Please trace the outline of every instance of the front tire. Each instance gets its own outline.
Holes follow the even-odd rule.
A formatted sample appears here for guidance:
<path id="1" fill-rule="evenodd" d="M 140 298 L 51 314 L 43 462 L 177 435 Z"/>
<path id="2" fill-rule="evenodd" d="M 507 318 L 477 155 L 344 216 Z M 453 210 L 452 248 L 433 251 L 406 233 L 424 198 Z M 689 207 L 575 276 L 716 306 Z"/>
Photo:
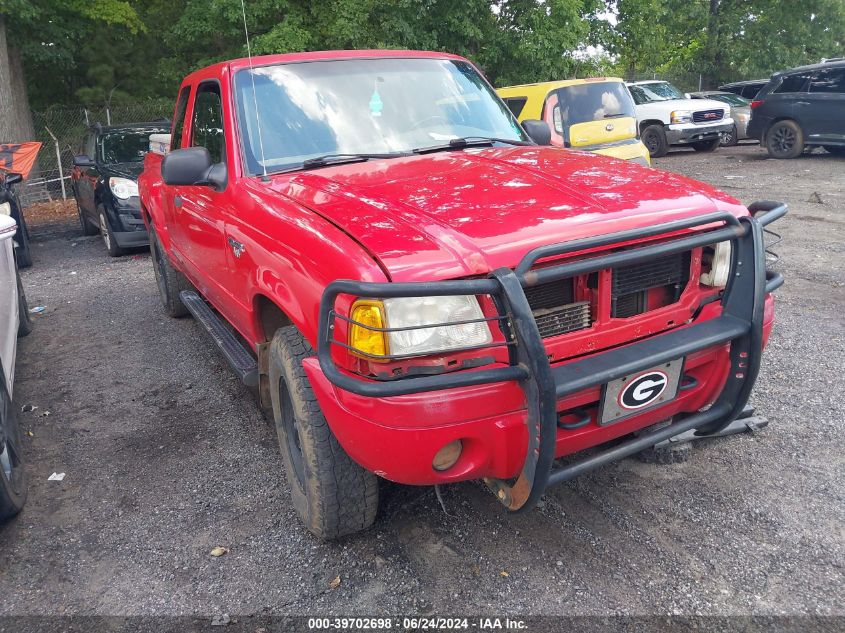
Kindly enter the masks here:
<path id="1" fill-rule="evenodd" d="M 766 134 L 766 147 L 768 152 L 771 157 L 779 159 L 789 159 L 798 157 L 803 153 L 804 147 L 804 137 L 803 132 L 798 124 L 791 120 L 784 120 L 773 124 Z"/>
<path id="2" fill-rule="evenodd" d="M 27 495 L 27 481 L 21 449 L 22 445 L 21 434 L 16 413 L 3 378 L 2 372 L 0 372 L 0 422 L 3 426 L 0 436 L 0 497 L 0 520 L 8 519 L 18 514 L 24 506 Z"/>
<path id="3" fill-rule="evenodd" d="M 378 478 L 354 462 L 339 444 L 321 411 L 302 364 L 303 359 L 314 355 L 311 345 L 294 326 L 280 328 L 274 335 L 269 352 L 269 377 L 274 420 L 295 510 L 309 531 L 323 539 L 334 539 L 366 529 L 375 521 L 378 505 Z"/>
<path id="4" fill-rule="evenodd" d="M 113 257 L 117 257 L 124 254 L 124 250 L 118 246 L 108 221 L 106 214 L 105 209 L 102 205 L 98 205 L 99 230 L 104 243 L 107 249 L 109 256 Z"/>
<path id="5" fill-rule="evenodd" d="M 698 152 L 703 152 L 707 153 L 715 151 L 720 145 L 722 141 L 721 137 L 706 141 L 695 142 L 691 144 L 694 150 Z"/>
<path id="6" fill-rule="evenodd" d="M 86 217 L 78 198 L 78 197 L 74 188 L 74 198 L 77 208 L 78 217 L 81 229 L 84 236 L 90 236 L 98 234 L 100 231 L 98 227 L 93 225 Z"/>
<path id="7" fill-rule="evenodd" d="M 33 328 L 31 318 L 29 312 L 28 304 L 19 273 L 17 276 L 18 305 L 19 315 L 19 326 L 17 336 L 19 337 L 23 337 L 31 333 Z"/>
<path id="8" fill-rule="evenodd" d="M 732 147 L 738 145 L 738 132 L 735 124 L 731 130 L 731 131 L 723 135 L 721 139 L 721 146 L 728 147 Z"/>
<path id="9" fill-rule="evenodd" d="M 663 126 L 656 124 L 652 124 L 643 129 L 641 135 L 641 140 L 648 150 L 651 157 L 662 157 L 666 155 L 669 147 Z"/>
<path id="10" fill-rule="evenodd" d="M 156 281 L 161 301 L 166 313 L 172 318 L 180 318 L 188 315 L 188 310 L 181 301 L 180 294 L 183 290 L 190 290 L 191 286 L 187 279 L 177 270 L 172 266 L 166 253 L 160 243 L 154 228 L 150 225 L 149 236 L 149 243 Z"/>
<path id="11" fill-rule="evenodd" d="M 31 267 L 33 263 L 28 228 L 25 222 L 22 211 L 19 215 L 19 227 L 15 237 L 17 244 L 15 251 L 15 255 L 18 268 L 23 269 Z"/>

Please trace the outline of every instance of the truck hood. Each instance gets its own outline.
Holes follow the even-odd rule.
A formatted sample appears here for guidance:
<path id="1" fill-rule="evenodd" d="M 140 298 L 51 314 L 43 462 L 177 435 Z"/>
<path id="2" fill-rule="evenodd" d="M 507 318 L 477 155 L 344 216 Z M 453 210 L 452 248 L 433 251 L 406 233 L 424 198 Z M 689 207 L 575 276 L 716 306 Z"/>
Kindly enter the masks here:
<path id="1" fill-rule="evenodd" d="M 719 209 L 743 215 L 746 211 L 736 200 L 704 184 L 653 169 L 591 153 L 540 147 L 464 150 L 336 166 L 274 177 L 265 187 L 290 198 L 330 221 L 365 247 L 394 281 L 436 280 L 486 274 L 501 266 L 513 267 L 534 247 L 702 214 Z"/>

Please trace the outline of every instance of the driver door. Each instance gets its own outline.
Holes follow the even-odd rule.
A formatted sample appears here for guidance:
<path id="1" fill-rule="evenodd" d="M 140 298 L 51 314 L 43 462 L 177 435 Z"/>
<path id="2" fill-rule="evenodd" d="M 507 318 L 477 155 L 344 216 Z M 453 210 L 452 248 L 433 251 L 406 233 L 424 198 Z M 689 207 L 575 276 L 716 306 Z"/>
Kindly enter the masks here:
<path id="1" fill-rule="evenodd" d="M 224 216 L 221 211 L 224 192 L 218 192 L 207 186 L 182 186 L 177 188 L 173 203 L 173 214 L 182 254 L 189 266 L 194 269 L 192 276 L 206 286 L 199 289 L 218 305 L 225 292 L 223 284 L 229 273 L 227 265 Z M 190 140 L 189 147 L 204 147 L 208 149 L 215 163 L 226 163 L 226 148 L 223 124 L 223 106 L 220 87 L 217 81 L 206 81 L 198 85 L 193 102 L 188 133 Z"/>

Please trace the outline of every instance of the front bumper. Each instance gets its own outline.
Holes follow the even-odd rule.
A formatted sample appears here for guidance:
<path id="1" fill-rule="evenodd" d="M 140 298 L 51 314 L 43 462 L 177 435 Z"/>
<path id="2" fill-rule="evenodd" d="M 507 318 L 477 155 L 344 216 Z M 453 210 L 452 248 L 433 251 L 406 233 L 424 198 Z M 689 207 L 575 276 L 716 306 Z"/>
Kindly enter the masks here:
<path id="1" fill-rule="evenodd" d="M 696 124 L 692 123 L 678 124 L 671 124 L 665 127 L 667 140 L 671 145 L 686 144 L 711 140 L 715 139 L 725 133 L 731 132 L 735 121 L 729 117 L 713 124 Z"/>
<path id="2" fill-rule="evenodd" d="M 515 511 L 533 506 L 545 488 L 694 428 L 701 434 L 717 433 L 740 414 L 756 379 L 773 310 L 770 295 L 783 281 L 780 275 L 766 270 L 762 228 L 786 213 L 785 204 L 758 203 L 749 207 L 754 216 L 741 218 L 722 212 L 660 225 L 538 248 L 530 252 L 514 270 L 498 269 L 487 279 L 425 283 L 368 283 L 340 280 L 329 285 L 321 301 L 317 359 L 306 360 L 305 368 L 334 433 L 352 458 L 377 474 L 406 483 L 436 483 L 482 477 L 504 505 Z M 733 243 L 732 275 L 720 302 L 706 305 L 693 323 L 623 346 L 551 366 L 522 288 L 624 264 L 631 264 L 727 240 Z M 332 346 L 344 346 L 335 336 L 335 301 L 340 294 L 364 297 L 441 296 L 454 294 L 491 295 L 498 305 L 500 326 L 505 331 L 510 363 L 475 369 L 389 381 L 368 380 L 340 369 L 333 360 Z M 583 426 L 560 429 L 561 417 L 597 399 L 603 384 L 678 358 L 687 358 L 683 373 L 691 379 L 673 400 L 615 424 L 598 428 L 592 411 Z M 690 230 L 674 240 L 532 270 L 537 260 Z M 619 437 L 672 417 L 672 424 L 553 470 L 554 459 Z M 465 449 L 457 464 L 442 474 L 431 468 L 433 454 L 452 439 L 462 439 Z M 448 393 L 436 398 L 429 392 L 447 389 Z M 519 475 L 513 486 L 506 480 Z"/>

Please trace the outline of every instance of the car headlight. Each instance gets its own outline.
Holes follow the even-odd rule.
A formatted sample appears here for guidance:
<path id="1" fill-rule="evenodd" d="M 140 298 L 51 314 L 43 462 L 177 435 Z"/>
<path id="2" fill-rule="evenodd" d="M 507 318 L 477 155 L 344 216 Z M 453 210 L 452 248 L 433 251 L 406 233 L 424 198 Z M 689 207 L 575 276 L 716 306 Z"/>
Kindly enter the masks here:
<path id="1" fill-rule="evenodd" d="M 127 199 L 134 196 L 138 196 L 138 189 L 137 182 L 130 179 L 118 177 L 113 177 L 109 179 L 109 187 L 115 196 L 120 199 Z"/>
<path id="2" fill-rule="evenodd" d="M 683 123 L 687 123 L 692 121 L 692 112 L 687 110 L 680 110 L 671 112 L 670 117 L 670 121 L 674 124 Z"/>
<path id="3" fill-rule="evenodd" d="M 725 287 L 731 270 L 731 243 L 728 241 L 717 243 L 714 247 L 705 248 L 703 263 L 707 263 L 709 257 L 710 270 L 701 274 L 700 281 L 702 284 L 714 287 Z"/>
<path id="4" fill-rule="evenodd" d="M 10 216 L 11 214 L 11 206 L 9 202 L 3 202 L 5 203 L 0 203 L 0 215 L 5 215 Z"/>
<path id="5" fill-rule="evenodd" d="M 395 298 L 380 300 L 359 300 L 352 305 L 351 320 L 361 324 L 352 323 L 349 330 L 349 345 L 353 351 L 370 360 L 377 360 L 381 356 L 404 356 L 439 353 L 486 345 L 493 341 L 488 323 L 484 321 L 469 323 L 464 322 L 485 318 L 477 299 L 470 295 Z"/>

